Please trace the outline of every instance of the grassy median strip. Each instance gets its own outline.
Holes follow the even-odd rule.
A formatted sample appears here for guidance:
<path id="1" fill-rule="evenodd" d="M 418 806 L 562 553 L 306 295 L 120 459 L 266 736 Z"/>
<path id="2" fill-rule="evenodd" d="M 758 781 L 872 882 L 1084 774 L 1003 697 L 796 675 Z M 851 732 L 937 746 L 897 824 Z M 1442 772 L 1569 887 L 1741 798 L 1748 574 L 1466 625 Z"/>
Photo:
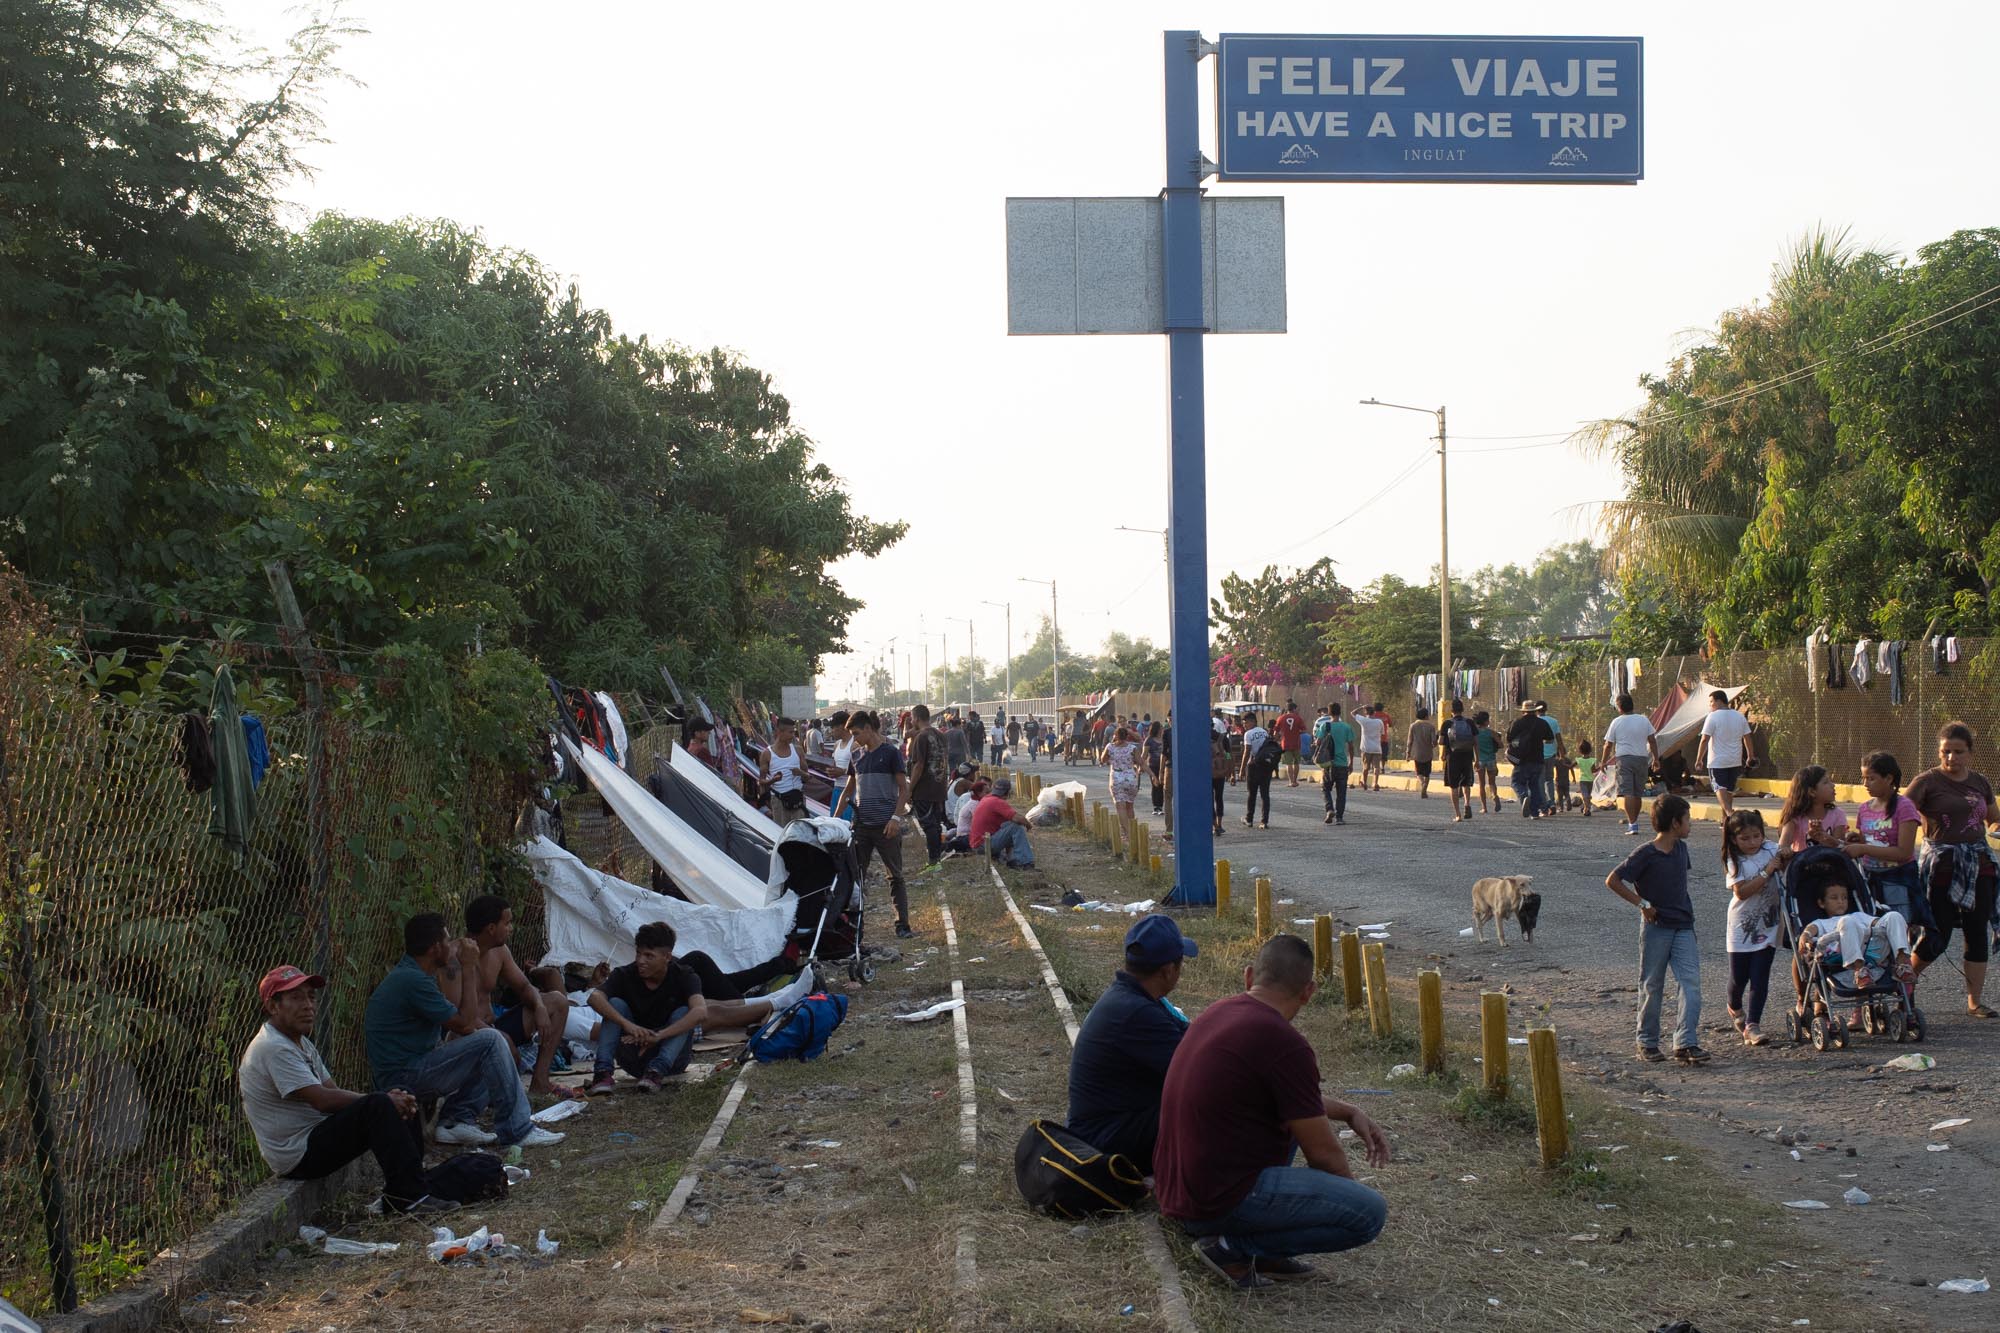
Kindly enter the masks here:
<path id="1" fill-rule="evenodd" d="M 1619 1108 L 1578 1079 L 1564 1083 L 1575 1149 L 1558 1169 L 1539 1166 L 1525 1047 L 1514 1047 L 1511 1094 L 1495 1101 L 1480 1089 L 1477 1016 L 1469 1007 L 1447 1008 L 1448 1072 L 1434 1078 L 1388 1076 L 1393 1066 L 1416 1061 L 1415 965 L 1390 954 L 1395 1030 L 1388 1039 L 1373 1036 L 1363 1011 L 1348 1015 L 1336 977 L 1298 1020 L 1318 1051 L 1328 1090 L 1360 1104 L 1389 1130 L 1396 1154 L 1390 1167 L 1360 1173 L 1388 1195 L 1391 1221 L 1380 1241 L 1362 1250 L 1317 1261 L 1326 1280 L 1245 1295 L 1214 1285 L 1178 1239 L 1174 1242 L 1196 1318 L 1205 1329 L 1273 1330 L 1306 1326 L 1335 1316 L 1379 1328 L 1550 1327 L 1648 1330 L 1681 1318 L 1703 1328 L 1787 1327 L 1806 1318 L 1814 1329 L 1879 1329 L 1885 1318 L 1828 1255 L 1810 1247 L 1781 1211 L 1751 1197 L 1694 1152 L 1662 1132 L 1657 1119 Z M 1080 1011 L 1097 997 L 1116 965 L 1125 916 L 1064 910 L 1031 914 L 1044 949 Z M 1173 998 L 1190 1013 L 1236 990 L 1255 950 L 1248 903 L 1220 921 L 1210 909 L 1179 913 L 1185 931 L 1202 946 Z M 1052 895 L 1071 888 L 1087 899 L 1123 902 L 1161 896 L 1166 887 L 1116 861 L 1098 843 L 1069 833 L 1038 841 L 1039 875 Z M 1288 923 L 1308 910 L 1280 906 L 1277 925 L 1310 939 L 1310 929 Z"/>

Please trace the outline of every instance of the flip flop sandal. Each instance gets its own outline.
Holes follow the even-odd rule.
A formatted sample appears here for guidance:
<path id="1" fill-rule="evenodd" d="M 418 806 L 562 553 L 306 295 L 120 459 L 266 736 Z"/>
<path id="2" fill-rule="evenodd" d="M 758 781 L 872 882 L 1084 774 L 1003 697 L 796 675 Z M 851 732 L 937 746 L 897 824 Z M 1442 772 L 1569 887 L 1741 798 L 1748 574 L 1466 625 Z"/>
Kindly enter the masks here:
<path id="1" fill-rule="evenodd" d="M 1968 1016 L 1984 1019 L 2000 1018 L 2000 1012 L 1982 1004 L 1973 1007 L 1968 1010 Z"/>

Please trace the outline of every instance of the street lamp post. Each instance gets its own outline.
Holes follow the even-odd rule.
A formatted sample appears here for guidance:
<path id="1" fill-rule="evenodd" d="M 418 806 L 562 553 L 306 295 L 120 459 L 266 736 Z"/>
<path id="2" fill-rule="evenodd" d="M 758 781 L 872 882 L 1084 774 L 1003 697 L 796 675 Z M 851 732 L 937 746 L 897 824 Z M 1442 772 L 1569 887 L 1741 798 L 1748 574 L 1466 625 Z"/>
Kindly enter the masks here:
<path id="1" fill-rule="evenodd" d="M 1436 439 L 1440 470 L 1440 601 L 1441 661 L 1438 702 L 1441 706 L 1448 691 L 1452 657 L 1451 650 L 1450 574 L 1448 550 L 1447 449 L 1446 408 L 1442 406 L 1432 409 L 1383 402 L 1371 397 L 1359 404 L 1426 413 L 1434 416 L 1437 424 Z"/>
<path id="2" fill-rule="evenodd" d="M 982 600 L 983 605 L 1002 607 L 1005 612 L 1005 650 L 1003 659 L 1005 678 L 1006 713 L 1011 717 L 1012 711 L 1011 672 L 1011 603 Z"/>
<path id="3" fill-rule="evenodd" d="M 1051 633 L 1053 710 L 1059 721 L 1060 709 L 1060 668 L 1059 664 L 1060 648 L 1059 621 L 1056 581 L 1035 579 L 1022 576 L 1017 580 L 1047 586 L 1051 589 Z"/>

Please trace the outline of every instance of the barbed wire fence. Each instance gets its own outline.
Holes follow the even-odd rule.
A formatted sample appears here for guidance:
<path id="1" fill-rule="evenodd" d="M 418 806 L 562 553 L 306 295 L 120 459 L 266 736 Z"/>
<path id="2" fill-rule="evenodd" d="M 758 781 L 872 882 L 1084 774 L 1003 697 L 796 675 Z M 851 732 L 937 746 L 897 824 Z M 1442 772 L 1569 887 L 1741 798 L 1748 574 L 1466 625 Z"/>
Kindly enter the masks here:
<path id="1" fill-rule="evenodd" d="M 0 1294 L 30 1313 L 67 1309 L 126 1280 L 163 1248 L 194 1233 L 268 1175 L 240 1109 L 235 1065 L 261 1018 L 254 984 L 270 966 L 290 961 L 329 977 L 316 1037 L 331 1070 L 343 1087 L 367 1087 L 361 1012 L 370 988 L 401 954 L 401 921 L 420 910 L 456 911 L 487 877 L 485 848 L 504 845 L 511 793 L 495 778 L 464 779 L 444 757 L 314 708 L 265 720 L 271 761 L 256 791 L 257 820 L 240 859 L 209 833 L 210 797 L 191 790 L 178 757 L 181 716 L 110 702 L 78 677 L 78 646 L 37 619 L 30 603 L 0 588 L 0 1012 Z"/>

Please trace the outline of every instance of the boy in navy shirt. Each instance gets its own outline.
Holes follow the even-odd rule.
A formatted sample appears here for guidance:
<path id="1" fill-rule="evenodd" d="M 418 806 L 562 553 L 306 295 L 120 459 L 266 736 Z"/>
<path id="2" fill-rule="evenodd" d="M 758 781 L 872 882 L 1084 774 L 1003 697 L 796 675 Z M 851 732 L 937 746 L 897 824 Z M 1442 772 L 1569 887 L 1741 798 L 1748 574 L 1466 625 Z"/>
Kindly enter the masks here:
<path id="1" fill-rule="evenodd" d="M 1659 1049 L 1660 1018 L 1666 973 L 1672 969 L 1680 994 L 1673 1058 L 1689 1066 L 1708 1062 L 1709 1054 L 1698 1045 L 1697 1033 L 1700 1014 L 1699 958 L 1688 886 L 1689 856 L 1685 840 L 1691 832 L 1690 806 L 1682 797 L 1667 795 L 1655 801 L 1652 812 L 1655 839 L 1639 848 L 1605 878 L 1607 887 L 1616 895 L 1640 909 L 1643 921 L 1641 971 L 1637 1020 L 1638 1059 L 1655 1062 L 1666 1059 Z"/>

